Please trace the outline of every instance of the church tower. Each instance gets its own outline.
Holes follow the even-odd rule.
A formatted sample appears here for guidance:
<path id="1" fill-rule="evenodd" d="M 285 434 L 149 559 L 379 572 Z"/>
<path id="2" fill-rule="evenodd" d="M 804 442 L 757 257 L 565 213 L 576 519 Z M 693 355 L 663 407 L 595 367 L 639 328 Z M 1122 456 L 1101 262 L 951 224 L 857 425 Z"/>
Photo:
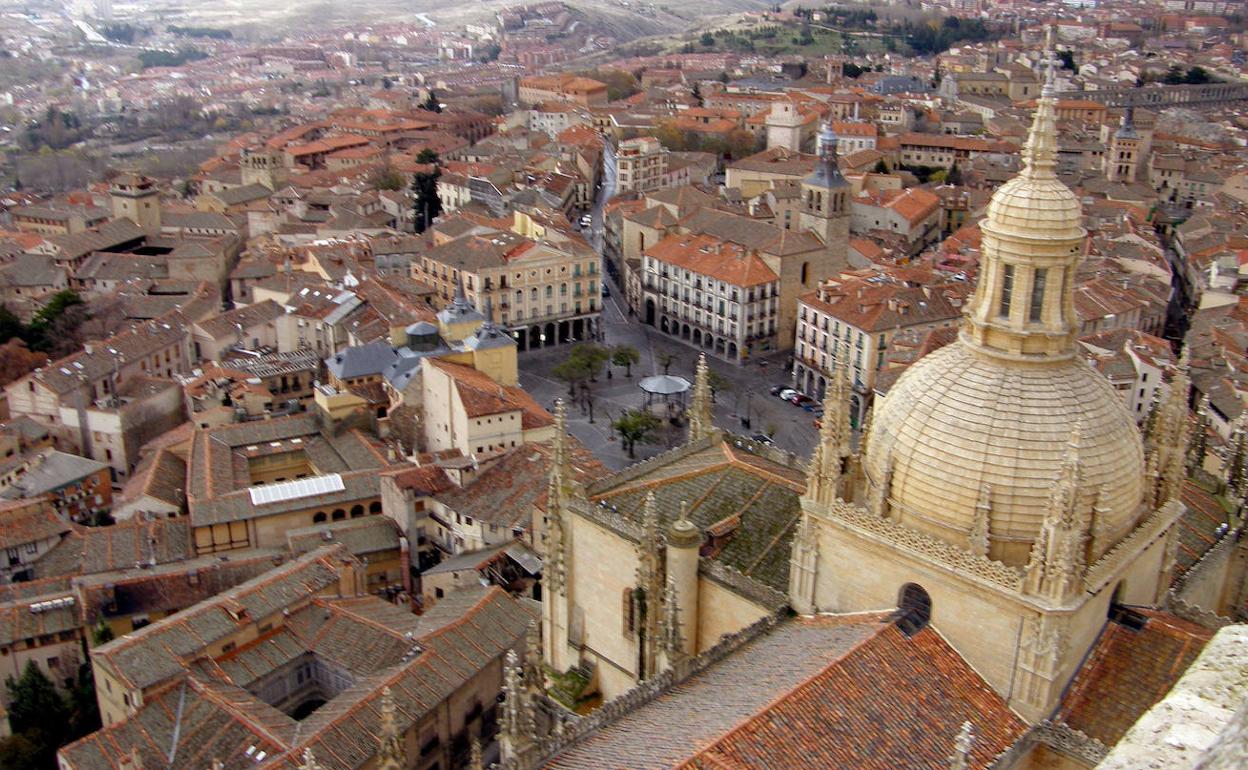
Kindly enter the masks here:
<path id="1" fill-rule="evenodd" d="M 827 455 L 842 455 L 836 436 L 821 441 L 792 549 L 791 605 L 801 613 L 869 611 L 895 606 L 903 628 L 932 624 L 1019 714 L 1032 723 L 1048 718 L 1105 623 L 1112 603 L 1154 605 L 1165 588 L 1181 503 L 1176 500 L 1184 454 L 1182 431 L 1167 424 L 1149 458 L 1159 480 L 1146 491 L 1144 448 L 1134 420 L 1113 387 L 1077 355 L 1073 287 L 1085 240 L 1078 197 L 1057 179 L 1056 101 L 1051 65 L 1022 156 L 1023 171 L 995 191 L 982 224 L 983 240 L 979 282 L 965 313 L 958 340 L 912 364 L 874 408 L 870 430 L 848 465 L 866 489 L 828 501 L 827 489 L 836 468 Z"/>
<path id="2" fill-rule="evenodd" d="M 288 180 L 288 170 L 285 165 L 281 153 L 271 151 L 264 147 L 243 149 L 239 160 L 241 181 L 244 185 L 259 184 L 273 191 L 285 186 Z"/>
<path id="3" fill-rule="evenodd" d="M 801 182 L 802 210 L 799 217 L 800 229 L 814 234 L 824 243 L 833 259 L 833 264 L 844 270 L 847 265 L 846 258 L 849 233 L 850 185 L 840 172 L 837 157 L 838 140 L 829 123 L 825 123 L 819 135 L 819 157 L 814 172 Z"/>
<path id="4" fill-rule="evenodd" d="M 1109 181 L 1129 183 L 1135 181 L 1142 153 L 1142 138 L 1134 126 L 1134 108 L 1126 107 L 1118 128 L 1111 138 L 1105 158 L 1105 166 L 1106 176 Z"/>
<path id="5" fill-rule="evenodd" d="M 114 217 L 120 219 L 128 219 L 148 233 L 159 233 L 161 228 L 160 195 L 155 180 L 145 176 L 127 172 L 114 177 L 109 186 L 109 194 Z"/>

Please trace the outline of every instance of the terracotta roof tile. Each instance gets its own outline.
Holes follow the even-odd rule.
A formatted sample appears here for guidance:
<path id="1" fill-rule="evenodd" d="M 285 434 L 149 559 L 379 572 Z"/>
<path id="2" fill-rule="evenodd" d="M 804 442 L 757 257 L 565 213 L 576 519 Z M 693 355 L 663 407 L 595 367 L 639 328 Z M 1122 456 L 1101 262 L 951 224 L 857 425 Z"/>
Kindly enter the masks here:
<path id="1" fill-rule="evenodd" d="M 1200 652 L 1212 636 L 1212 632 L 1164 612 L 1131 608 L 1146 620 L 1139 630 L 1120 622 L 1110 621 L 1070 688 L 1059 713 L 1059 720 L 1110 746 L 1115 745 L 1139 717 L 1165 695 Z"/>

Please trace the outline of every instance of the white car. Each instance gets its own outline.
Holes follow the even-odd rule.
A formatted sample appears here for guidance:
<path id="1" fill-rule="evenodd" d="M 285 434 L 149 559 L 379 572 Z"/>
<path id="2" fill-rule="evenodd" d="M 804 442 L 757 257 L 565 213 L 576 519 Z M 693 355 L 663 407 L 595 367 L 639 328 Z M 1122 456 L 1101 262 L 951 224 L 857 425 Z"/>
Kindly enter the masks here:
<path id="1" fill-rule="evenodd" d="M 587 214 L 580 217 L 579 223 L 582 228 L 587 228 L 592 226 L 593 222 L 592 215 Z"/>

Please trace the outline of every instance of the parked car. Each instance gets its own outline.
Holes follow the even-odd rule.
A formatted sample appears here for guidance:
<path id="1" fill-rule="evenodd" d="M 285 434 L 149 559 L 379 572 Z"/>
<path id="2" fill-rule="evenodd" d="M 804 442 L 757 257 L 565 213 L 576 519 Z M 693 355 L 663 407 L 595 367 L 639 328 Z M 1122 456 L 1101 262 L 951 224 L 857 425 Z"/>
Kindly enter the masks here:
<path id="1" fill-rule="evenodd" d="M 788 401 L 795 395 L 798 395 L 796 391 L 790 388 L 784 388 L 777 394 L 780 399 Z"/>
<path id="2" fill-rule="evenodd" d="M 811 412 L 822 411 L 821 402 L 814 399 L 811 399 L 801 405 L 804 410 Z"/>
<path id="3" fill-rule="evenodd" d="M 822 422 L 820 418 L 817 417 L 811 421 L 813 425 L 817 430 L 822 428 Z"/>
<path id="4" fill-rule="evenodd" d="M 778 396 L 783 391 L 787 389 L 792 389 L 788 386 L 783 384 L 779 384 L 771 387 L 769 391 L 770 395 L 774 396 Z"/>
<path id="5" fill-rule="evenodd" d="M 772 445 L 773 443 L 771 438 L 765 434 L 761 433 L 756 433 L 750 436 L 750 438 L 755 441 L 767 445 Z"/>
<path id="6" fill-rule="evenodd" d="M 796 406 L 801 406 L 813 400 L 810 397 L 800 393 L 795 393 L 787 399 L 790 403 Z"/>
<path id="7" fill-rule="evenodd" d="M 592 226 L 593 222 L 592 215 L 586 214 L 581 217 L 579 221 L 581 228 L 587 228 Z"/>

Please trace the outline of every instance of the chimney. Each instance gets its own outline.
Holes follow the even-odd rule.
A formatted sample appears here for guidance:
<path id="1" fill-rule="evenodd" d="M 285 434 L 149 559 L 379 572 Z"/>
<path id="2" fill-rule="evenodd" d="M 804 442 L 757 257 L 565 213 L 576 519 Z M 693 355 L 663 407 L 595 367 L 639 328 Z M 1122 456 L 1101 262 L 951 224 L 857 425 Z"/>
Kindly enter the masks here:
<path id="1" fill-rule="evenodd" d="M 119 758 L 119 770 L 143 770 L 144 767 L 142 758 L 137 749 L 134 749 Z"/>

